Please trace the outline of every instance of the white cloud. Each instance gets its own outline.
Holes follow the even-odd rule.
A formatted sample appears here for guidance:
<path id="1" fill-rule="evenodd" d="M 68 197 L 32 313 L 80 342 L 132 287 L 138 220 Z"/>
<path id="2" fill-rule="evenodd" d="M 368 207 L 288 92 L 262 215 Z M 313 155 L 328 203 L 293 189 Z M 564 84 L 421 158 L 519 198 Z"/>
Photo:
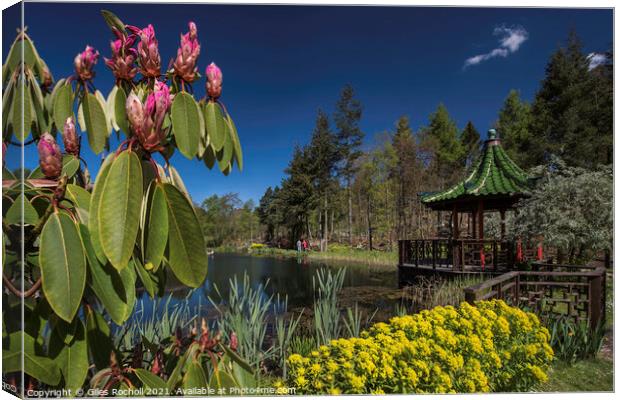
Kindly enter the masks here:
<path id="1" fill-rule="evenodd" d="M 479 64 L 484 61 L 497 57 L 506 57 L 510 54 L 516 52 L 524 42 L 528 39 L 529 35 L 527 31 L 522 27 L 518 26 L 509 28 L 504 26 L 495 28 L 493 34 L 500 37 L 499 42 L 499 47 L 492 50 L 490 52 L 473 56 L 465 60 L 464 67 L 465 68 Z"/>
<path id="2" fill-rule="evenodd" d="M 606 65 L 609 61 L 606 55 L 602 53 L 591 53 L 587 56 L 588 62 L 589 60 L 589 65 L 588 69 L 591 70 L 601 65 Z"/>

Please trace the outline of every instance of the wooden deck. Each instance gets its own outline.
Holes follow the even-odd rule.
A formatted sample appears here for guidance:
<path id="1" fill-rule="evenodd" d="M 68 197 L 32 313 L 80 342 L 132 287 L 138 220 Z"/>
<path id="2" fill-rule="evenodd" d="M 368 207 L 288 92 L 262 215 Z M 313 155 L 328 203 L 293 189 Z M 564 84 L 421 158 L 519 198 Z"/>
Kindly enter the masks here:
<path id="1" fill-rule="evenodd" d="M 490 277 L 498 276 L 508 271 L 506 270 L 494 270 L 488 267 L 483 270 L 480 266 L 467 266 L 462 270 L 457 270 L 450 267 L 434 267 L 431 265 L 418 265 L 405 263 L 405 264 L 398 264 L 398 270 L 399 286 L 405 286 L 412 283 L 417 279 L 421 277 L 430 277 L 435 276 L 449 278 L 454 278 L 472 276 L 479 276 L 481 275 Z"/>

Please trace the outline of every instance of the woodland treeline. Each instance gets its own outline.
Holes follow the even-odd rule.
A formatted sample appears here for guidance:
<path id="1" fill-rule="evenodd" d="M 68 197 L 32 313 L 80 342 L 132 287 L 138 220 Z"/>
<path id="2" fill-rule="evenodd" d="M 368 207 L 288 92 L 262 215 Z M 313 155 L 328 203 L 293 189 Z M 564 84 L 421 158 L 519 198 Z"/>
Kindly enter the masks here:
<path id="1" fill-rule="evenodd" d="M 332 241 L 375 249 L 392 249 L 399 238 L 428 237 L 435 234 L 436 216 L 420 204 L 418 193 L 438 190 L 461 179 L 479 154 L 486 130 L 478 130 L 470 121 L 460 130 L 443 103 L 429 116 L 427 125 L 414 130 L 407 116 L 400 116 L 392 129 L 377 135 L 372 146 L 364 148 L 365 134 L 360 127 L 365 108 L 355 96 L 354 88 L 346 84 L 331 114 L 319 109 L 309 144 L 296 146 L 281 184 L 267 189 L 252 214 L 258 228 L 252 239 L 290 248 L 302 236 L 323 248 Z M 606 61 L 593 67 L 575 32 L 571 32 L 565 45 L 558 48 L 549 59 L 544 77 L 532 103 L 524 101 L 517 90 L 509 91 L 494 126 L 499 133 L 504 147 L 513 160 L 525 170 L 548 163 L 551 158 L 560 157 L 567 166 L 589 170 L 613 163 L 613 53 L 604 54 Z M 247 231 L 238 236 L 222 240 L 250 241 Z M 202 204 L 206 214 L 214 209 L 208 204 Z"/>

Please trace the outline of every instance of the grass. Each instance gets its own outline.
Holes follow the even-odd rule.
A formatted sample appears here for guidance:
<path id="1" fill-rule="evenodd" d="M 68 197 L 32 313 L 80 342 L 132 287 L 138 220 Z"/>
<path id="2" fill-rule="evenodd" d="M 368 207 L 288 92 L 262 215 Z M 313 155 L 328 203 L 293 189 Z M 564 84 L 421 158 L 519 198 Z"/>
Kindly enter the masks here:
<path id="1" fill-rule="evenodd" d="M 534 391 L 547 392 L 577 392 L 586 391 L 590 392 L 613 391 L 613 362 L 605 358 L 599 357 L 594 359 L 583 360 L 571 365 L 561 363 L 555 364 L 549 374 L 549 379 L 546 383 L 538 385 Z"/>
<path id="2" fill-rule="evenodd" d="M 326 252 L 311 251 L 300 253 L 295 250 L 273 248 L 269 247 L 254 249 L 247 251 L 252 255 L 293 258 L 304 257 L 312 260 L 323 261 L 343 261 L 361 263 L 377 266 L 388 266 L 392 269 L 398 262 L 398 256 L 396 251 L 391 252 L 374 250 L 357 249 L 339 245 L 337 246 L 331 246 Z"/>

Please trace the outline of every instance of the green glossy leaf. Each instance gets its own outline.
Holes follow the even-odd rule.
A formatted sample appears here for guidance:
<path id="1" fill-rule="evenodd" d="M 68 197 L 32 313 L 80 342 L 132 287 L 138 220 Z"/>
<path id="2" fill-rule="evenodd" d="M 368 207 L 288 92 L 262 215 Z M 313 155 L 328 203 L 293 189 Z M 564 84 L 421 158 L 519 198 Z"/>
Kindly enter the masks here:
<path id="1" fill-rule="evenodd" d="M 36 210 L 29 201 L 28 199 L 23 196 L 23 194 L 19 194 L 15 199 L 13 203 L 9 208 L 4 218 L 5 222 L 9 224 L 20 225 L 22 224 L 22 215 L 23 217 L 23 223 L 29 225 L 36 225 L 39 220 L 39 216 Z M 23 202 L 23 214 L 22 211 L 22 200 Z"/>
<path id="2" fill-rule="evenodd" d="M 62 171 L 61 175 L 65 175 L 69 178 L 72 178 L 78 170 L 80 166 L 80 162 L 79 158 L 73 155 L 64 155 L 62 160 L 63 164 Z"/>
<path id="3" fill-rule="evenodd" d="M 228 167 L 229 167 L 232 161 L 234 150 L 234 146 L 232 138 L 228 130 L 228 128 L 225 136 L 225 140 L 223 148 L 217 153 L 218 159 L 218 166 L 222 172 Z"/>
<path id="4" fill-rule="evenodd" d="M 76 225 L 70 217 L 63 213 L 53 213 L 43 227 L 40 238 L 39 265 L 40 265 L 43 291 L 51 307 L 57 315 L 66 321 L 71 321 L 79 308 L 86 280 L 86 262 L 83 245 Z"/>
<path id="5" fill-rule="evenodd" d="M 143 191 L 142 186 L 142 171 L 139 158 L 134 152 L 124 151 L 112 163 L 102 194 L 98 211 L 99 237 L 104 253 L 115 268 L 119 270 L 125 268 L 131 257 L 138 232 Z"/>
<path id="6" fill-rule="evenodd" d="M 224 350 L 227 356 L 229 356 L 232 361 L 238 365 L 247 372 L 251 374 L 255 373 L 254 372 L 250 365 L 244 360 L 234 351 L 227 346 L 228 345 L 221 344 L 220 345 Z"/>
<path id="7" fill-rule="evenodd" d="M 177 279 L 184 284 L 191 287 L 199 287 L 206 277 L 208 260 L 205 242 L 201 227 L 192 204 L 182 192 L 173 185 L 166 183 L 163 186 L 168 208 L 169 234 L 168 246 L 169 250 L 168 262 Z"/>
<path id="8" fill-rule="evenodd" d="M 2 355 L 2 367 L 3 373 L 18 372 L 22 371 L 22 353 L 23 355 L 23 371 L 27 374 L 44 383 L 54 386 L 60 382 L 61 374 L 59 368 L 53 360 L 47 357 L 37 354 L 36 348 L 39 346 L 33 337 L 28 334 L 17 331 L 9 335 L 5 340 L 9 343 L 4 343 Z"/>
<path id="9" fill-rule="evenodd" d="M 111 29 L 113 28 L 117 30 L 121 33 L 125 32 L 125 25 L 115 14 L 110 11 L 101 9 L 101 13 L 106 23 Z"/>
<path id="10" fill-rule="evenodd" d="M 227 392 L 232 388 L 236 388 L 240 386 L 238 384 L 235 380 L 228 372 L 221 370 L 223 369 L 219 369 L 212 373 L 209 383 L 209 387 L 217 390 L 222 389 L 226 391 L 226 394 L 231 394 Z"/>
<path id="11" fill-rule="evenodd" d="M 134 371 L 139 380 L 143 383 L 144 387 L 151 389 L 166 389 L 167 385 L 165 381 L 158 376 L 149 371 L 141 368 L 134 369 Z"/>
<path id="12" fill-rule="evenodd" d="M 187 198 L 191 200 L 189 193 L 180 175 L 176 169 L 171 164 L 169 167 L 170 178 L 170 182 L 182 192 L 184 193 Z"/>
<path id="13" fill-rule="evenodd" d="M 197 154 L 198 158 L 202 158 L 206 147 L 208 144 L 208 137 L 206 131 L 205 121 L 204 116 L 204 105 L 206 104 L 202 101 L 198 103 L 198 107 L 197 107 L 199 114 L 199 125 L 200 137 L 198 143 L 198 152 Z"/>
<path id="14" fill-rule="evenodd" d="M 116 123 L 120 129 L 127 137 L 130 135 L 126 113 L 126 102 L 127 96 L 122 88 L 118 88 L 115 95 L 114 100 L 113 106 L 114 118 Z"/>
<path id="15" fill-rule="evenodd" d="M 99 103 L 104 113 L 106 122 L 106 139 L 110 134 L 112 130 L 112 120 L 106 104 L 106 100 L 102 93 L 98 90 L 96 90 L 95 95 L 95 96 Z"/>
<path id="16" fill-rule="evenodd" d="M 207 381 L 205 372 L 201 365 L 198 361 L 194 360 L 189 363 L 183 379 L 183 389 L 188 390 L 208 387 L 207 386 Z"/>
<path id="17" fill-rule="evenodd" d="M 201 136 L 199 119 L 200 115 L 197 104 L 191 95 L 185 92 L 181 92 L 176 94 L 172 104 L 171 110 L 172 126 L 177 148 L 186 158 L 191 159 L 197 155 L 199 141 Z"/>
<path id="18" fill-rule="evenodd" d="M 89 347 L 91 356 L 97 369 L 100 370 L 109 366 L 110 356 L 113 349 L 113 345 L 110 336 L 110 327 L 101 314 L 90 307 L 87 307 L 86 315 L 87 319 L 86 327 L 88 347 Z"/>
<path id="19" fill-rule="evenodd" d="M 91 202 L 89 210 L 89 223 L 88 225 L 93 247 L 99 261 L 104 264 L 108 261 L 103 251 L 99 237 L 99 223 L 98 212 L 107 177 L 110 171 L 110 168 L 114 159 L 114 154 L 110 154 L 104 161 L 101 166 L 95 182 L 91 198 Z"/>
<path id="20" fill-rule="evenodd" d="M 147 209 L 147 213 L 144 232 L 145 236 L 144 244 L 145 248 L 145 267 L 149 270 L 158 268 L 161 263 L 168 240 L 168 213 L 166 199 L 162 185 L 152 181 L 152 190 L 149 190 L 149 196 Z"/>
<path id="21" fill-rule="evenodd" d="M 58 131 L 62 131 L 65 122 L 67 118 L 73 115 L 73 92 L 70 84 L 62 83 L 61 86 L 60 81 L 55 92 L 53 106 L 53 117 L 55 125 Z"/>
<path id="22" fill-rule="evenodd" d="M 203 159 L 206 166 L 210 169 L 214 167 L 216 159 L 216 157 L 211 145 L 208 145 L 205 150 L 204 154 L 203 155 Z"/>
<path id="23" fill-rule="evenodd" d="M 88 265 L 90 273 L 90 285 L 94 292 L 101 302 L 112 319 L 117 325 L 121 325 L 128 317 L 133 307 L 133 303 L 135 299 L 135 288 L 134 284 L 135 280 L 123 280 L 123 275 L 109 263 L 103 264 L 96 256 L 89 231 L 84 225 L 80 225 L 80 229 L 84 243 L 88 260 Z"/>
<path id="24" fill-rule="evenodd" d="M 226 125 L 221 108 L 216 102 L 208 102 L 205 107 L 204 114 L 206 128 L 210 143 L 215 151 L 221 150 L 224 145 L 226 134 Z"/>
<path id="25" fill-rule="evenodd" d="M 135 266 L 137 274 L 145 289 L 151 298 L 155 297 L 158 290 L 158 286 L 156 282 L 152 279 L 151 275 L 137 258 L 133 258 L 133 262 Z"/>
<path id="26" fill-rule="evenodd" d="M 30 83 L 30 95 L 32 100 L 33 112 L 33 129 L 37 132 L 35 136 L 36 137 L 40 136 L 43 132 L 49 132 L 48 121 L 46 117 L 44 106 L 44 100 L 42 92 L 39 86 L 32 75 L 29 79 Z"/>
<path id="27" fill-rule="evenodd" d="M 92 93 L 88 93 L 82 100 L 82 110 L 89 143 L 91 150 L 96 154 L 100 153 L 104 149 L 108 135 L 108 123 L 104 108 L 101 104 L 100 100 L 94 95 Z"/>
<path id="28" fill-rule="evenodd" d="M 87 191 L 80 186 L 73 184 L 68 184 L 66 188 L 65 197 L 71 201 L 73 206 L 77 211 L 78 217 L 81 223 L 87 225 L 89 218 L 89 211 L 91 199 L 91 193 Z"/>
<path id="29" fill-rule="evenodd" d="M 54 359 L 61 371 L 64 378 L 65 388 L 71 390 L 73 394 L 82 387 L 87 375 L 89 366 L 87 338 L 83 321 L 77 320 L 75 334 L 67 345 L 64 339 L 58 331 L 53 331 L 50 343 L 50 354 Z"/>
<path id="30" fill-rule="evenodd" d="M 119 87 L 115 85 L 110 92 L 105 102 L 105 110 L 111 125 L 114 130 L 118 132 L 120 129 L 116 121 L 116 114 L 114 109 L 115 103 L 115 98 L 118 91 Z"/>
<path id="31" fill-rule="evenodd" d="M 230 115 L 227 115 L 227 120 L 230 134 L 233 141 L 234 149 L 234 157 L 237 163 L 239 170 L 242 171 L 243 169 L 243 156 L 242 149 L 240 141 L 236 127 Z"/>
<path id="32" fill-rule="evenodd" d="M 13 99 L 13 105 L 12 124 L 15 136 L 19 141 L 23 143 L 29 134 L 32 123 L 33 116 L 32 113 L 32 103 L 29 86 L 24 81 L 20 79 L 19 84 L 15 89 L 15 95 Z"/>

